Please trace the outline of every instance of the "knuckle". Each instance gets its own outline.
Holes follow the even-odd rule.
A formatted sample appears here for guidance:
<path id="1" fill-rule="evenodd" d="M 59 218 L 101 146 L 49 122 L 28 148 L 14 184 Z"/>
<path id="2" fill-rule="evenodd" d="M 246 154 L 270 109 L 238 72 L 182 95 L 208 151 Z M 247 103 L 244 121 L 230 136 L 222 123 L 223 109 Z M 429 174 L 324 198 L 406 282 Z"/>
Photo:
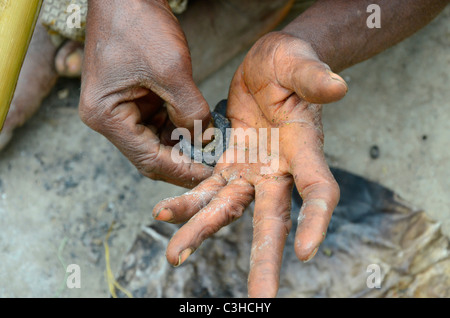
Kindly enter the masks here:
<path id="1" fill-rule="evenodd" d="M 229 190 L 234 192 L 229 193 L 227 197 L 225 198 L 226 202 L 230 208 L 229 212 L 233 213 L 238 213 L 239 218 L 253 199 L 254 193 L 254 189 L 252 185 L 246 182 L 240 183 L 232 182 L 233 188 Z"/>
<path id="2" fill-rule="evenodd" d="M 288 235 L 292 227 L 292 221 L 290 215 L 290 211 L 283 209 L 281 210 L 274 213 L 275 214 L 267 215 L 264 214 L 259 217 L 254 217 L 253 221 L 253 225 L 255 229 L 260 228 L 260 224 L 272 224 L 272 228 L 278 227 L 284 234 Z M 263 225 L 261 228 L 265 228 Z"/>
<path id="3" fill-rule="evenodd" d="M 221 216 L 225 219 L 220 223 L 228 224 L 241 217 L 246 207 L 242 200 L 237 200 L 228 196 L 219 196 L 221 197 L 216 197 L 211 201 L 215 201 L 214 209 L 222 210 Z"/>
<path id="4" fill-rule="evenodd" d="M 189 68 L 186 66 L 190 64 L 190 60 L 189 56 L 187 52 L 181 52 L 180 50 L 166 49 L 162 55 L 160 59 L 161 63 L 152 63 L 154 66 L 155 73 L 163 75 L 178 74 L 180 70 L 185 71 Z"/>
<path id="5" fill-rule="evenodd" d="M 88 126 L 94 130 L 99 131 L 101 130 L 103 119 L 104 121 L 104 112 L 98 100 L 92 97 L 93 94 L 89 92 L 82 92 L 80 97 L 80 101 L 78 110 L 80 119 Z"/>
<path id="6" fill-rule="evenodd" d="M 209 238 L 220 230 L 221 226 L 217 224 L 205 224 L 198 234 L 197 243 L 193 245 L 195 246 L 199 246 L 201 243 L 202 242 Z"/>
<path id="7" fill-rule="evenodd" d="M 290 231 L 292 227 L 292 221 L 289 213 L 282 213 L 284 214 L 280 217 L 280 221 L 283 226 L 283 227 L 285 231 L 286 235 L 289 234 Z"/>
<path id="8" fill-rule="evenodd" d="M 243 213 L 246 207 L 245 203 L 241 201 L 232 201 L 229 207 L 225 212 L 226 212 L 226 215 L 230 223 L 239 218 L 243 215 Z"/>
<path id="9" fill-rule="evenodd" d="M 337 205 L 337 204 L 340 199 L 340 188 L 337 182 L 338 181 L 332 180 L 329 184 L 329 192 L 330 200 L 333 204 Z"/>
<path id="10" fill-rule="evenodd" d="M 133 158 L 130 158 L 131 161 L 135 166 L 140 174 L 153 180 L 163 180 L 162 176 L 157 173 L 160 169 L 158 169 L 159 161 L 159 151 L 155 150 L 151 150 L 143 156 L 137 156 Z"/>

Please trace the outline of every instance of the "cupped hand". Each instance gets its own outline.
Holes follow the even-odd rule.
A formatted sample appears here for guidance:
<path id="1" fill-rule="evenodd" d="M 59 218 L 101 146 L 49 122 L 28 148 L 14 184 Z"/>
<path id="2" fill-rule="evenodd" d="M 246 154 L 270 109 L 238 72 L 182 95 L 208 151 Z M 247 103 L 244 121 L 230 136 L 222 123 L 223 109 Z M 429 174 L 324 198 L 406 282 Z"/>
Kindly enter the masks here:
<path id="1" fill-rule="evenodd" d="M 85 54 L 79 112 L 81 118 L 86 124 L 106 137 L 147 177 L 191 188 L 212 174 L 212 168 L 196 163 L 176 163 L 171 158 L 172 143 L 171 132 L 176 127 L 184 127 L 192 132 L 194 128 L 194 120 L 201 120 L 203 130 L 210 124 L 210 108 L 193 81 L 190 55 L 185 37 L 166 0 L 132 0 L 128 1 L 114 0 L 112 1 L 90 1 L 87 22 Z"/>
<path id="2" fill-rule="evenodd" d="M 200 245 L 207 238 L 242 215 L 246 207 L 255 199 L 253 222 L 253 236 L 248 285 L 249 297 L 273 297 L 277 295 L 283 250 L 291 225 L 291 197 L 294 183 L 302 197 L 303 203 L 298 215 L 298 225 L 295 237 L 295 252 L 300 260 L 307 261 L 314 256 L 325 236 L 332 213 L 339 200 L 339 188 L 326 163 L 323 151 L 323 134 L 321 120 L 321 104 L 339 100 L 347 93 L 347 87 L 342 78 L 330 71 L 329 67 L 321 62 L 309 44 L 285 33 L 273 32 L 260 39 L 252 48 L 236 72 L 230 87 L 227 114 L 232 123 L 233 131 L 228 148 L 215 168 L 212 176 L 201 183 L 194 189 L 178 197 L 161 201 L 154 209 L 153 214 L 157 220 L 179 223 L 187 221 L 172 238 L 168 246 L 166 255 L 169 262 L 176 266 L 184 262 Z M 252 143 L 248 137 L 245 142 L 238 142 L 232 137 L 240 134 L 257 135 L 258 143 Z M 259 146 L 259 140 L 267 140 L 267 149 Z M 258 161 L 252 161 L 252 153 L 258 153 Z"/>

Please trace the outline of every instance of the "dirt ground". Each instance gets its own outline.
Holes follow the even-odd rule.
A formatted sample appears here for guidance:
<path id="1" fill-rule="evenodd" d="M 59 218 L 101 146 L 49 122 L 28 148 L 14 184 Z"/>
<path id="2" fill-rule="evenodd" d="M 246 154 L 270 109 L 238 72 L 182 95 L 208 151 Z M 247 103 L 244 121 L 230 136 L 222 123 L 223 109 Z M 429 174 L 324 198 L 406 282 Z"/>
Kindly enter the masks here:
<path id="1" fill-rule="evenodd" d="M 129 249 L 141 227 L 153 222 L 151 212 L 154 205 L 161 199 L 183 193 L 185 189 L 143 178 L 138 172 L 107 140 L 84 125 L 78 118 L 79 80 L 61 79 L 34 118 L 17 131 L 11 143 L 0 155 L 0 297 L 110 297 L 105 276 L 106 263 L 103 243 L 111 223 L 116 222 L 109 241 L 111 270 L 116 274 L 124 255 Z M 410 38 L 385 52 L 342 73 L 349 86 L 349 93 L 343 100 L 324 108 L 325 151 L 330 165 L 350 171 L 380 183 L 393 190 L 405 200 L 422 209 L 434 219 L 440 221 L 445 235 L 450 235 L 450 161 L 450 78 L 450 6 L 436 20 Z M 235 69 L 245 55 L 241 54 L 199 85 L 211 107 L 227 96 L 228 85 Z M 81 271 L 81 288 L 68 289 L 65 284 L 65 267 L 69 264 L 79 264 Z M 377 158 L 371 158 L 370 149 L 376 145 L 379 151 Z"/>

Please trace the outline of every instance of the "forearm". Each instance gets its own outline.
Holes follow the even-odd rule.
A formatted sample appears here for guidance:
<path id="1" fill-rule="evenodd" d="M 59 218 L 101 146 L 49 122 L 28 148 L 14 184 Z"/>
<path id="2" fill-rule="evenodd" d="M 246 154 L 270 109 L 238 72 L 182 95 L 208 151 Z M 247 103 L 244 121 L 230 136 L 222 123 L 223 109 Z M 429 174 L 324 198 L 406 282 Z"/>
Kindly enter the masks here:
<path id="1" fill-rule="evenodd" d="M 284 28 L 283 31 L 299 38 L 309 43 L 316 52 L 321 60 L 329 65 L 334 72 L 338 72 L 362 61 L 366 60 L 401 41 L 408 37 L 426 25 L 438 15 L 450 1 L 446 0 L 381 0 L 377 1 L 371 0 L 357 0 L 353 1 L 343 0 L 318 0 L 315 4 Z M 370 4 L 379 4 L 381 15 L 381 28 L 368 28 L 367 19 L 371 13 L 365 12 Z"/>

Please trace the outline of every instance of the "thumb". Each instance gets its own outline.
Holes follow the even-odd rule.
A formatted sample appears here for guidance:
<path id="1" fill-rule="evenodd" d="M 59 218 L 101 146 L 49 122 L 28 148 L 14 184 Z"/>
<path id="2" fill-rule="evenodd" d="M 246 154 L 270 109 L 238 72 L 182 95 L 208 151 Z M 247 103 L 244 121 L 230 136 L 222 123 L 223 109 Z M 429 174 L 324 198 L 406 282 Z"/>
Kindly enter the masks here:
<path id="1" fill-rule="evenodd" d="M 308 102 L 318 104 L 324 104 L 334 102 L 343 98 L 348 91 L 348 87 L 344 79 L 337 74 L 331 71 L 329 66 L 318 59 L 315 53 L 295 52 L 291 52 L 288 63 L 281 61 L 281 65 L 287 65 L 288 67 L 281 67 L 282 72 L 278 73 L 278 80 L 281 85 L 293 91 L 302 98 Z"/>
<path id="2" fill-rule="evenodd" d="M 209 106 L 202 94 L 191 77 L 178 85 L 174 89 L 168 90 L 171 92 L 165 97 L 168 115 L 173 124 L 177 127 L 182 127 L 187 129 L 191 132 L 191 136 L 194 136 L 194 127 L 195 121 L 201 121 L 202 125 L 202 132 L 207 128 L 211 121 L 211 114 Z"/>

